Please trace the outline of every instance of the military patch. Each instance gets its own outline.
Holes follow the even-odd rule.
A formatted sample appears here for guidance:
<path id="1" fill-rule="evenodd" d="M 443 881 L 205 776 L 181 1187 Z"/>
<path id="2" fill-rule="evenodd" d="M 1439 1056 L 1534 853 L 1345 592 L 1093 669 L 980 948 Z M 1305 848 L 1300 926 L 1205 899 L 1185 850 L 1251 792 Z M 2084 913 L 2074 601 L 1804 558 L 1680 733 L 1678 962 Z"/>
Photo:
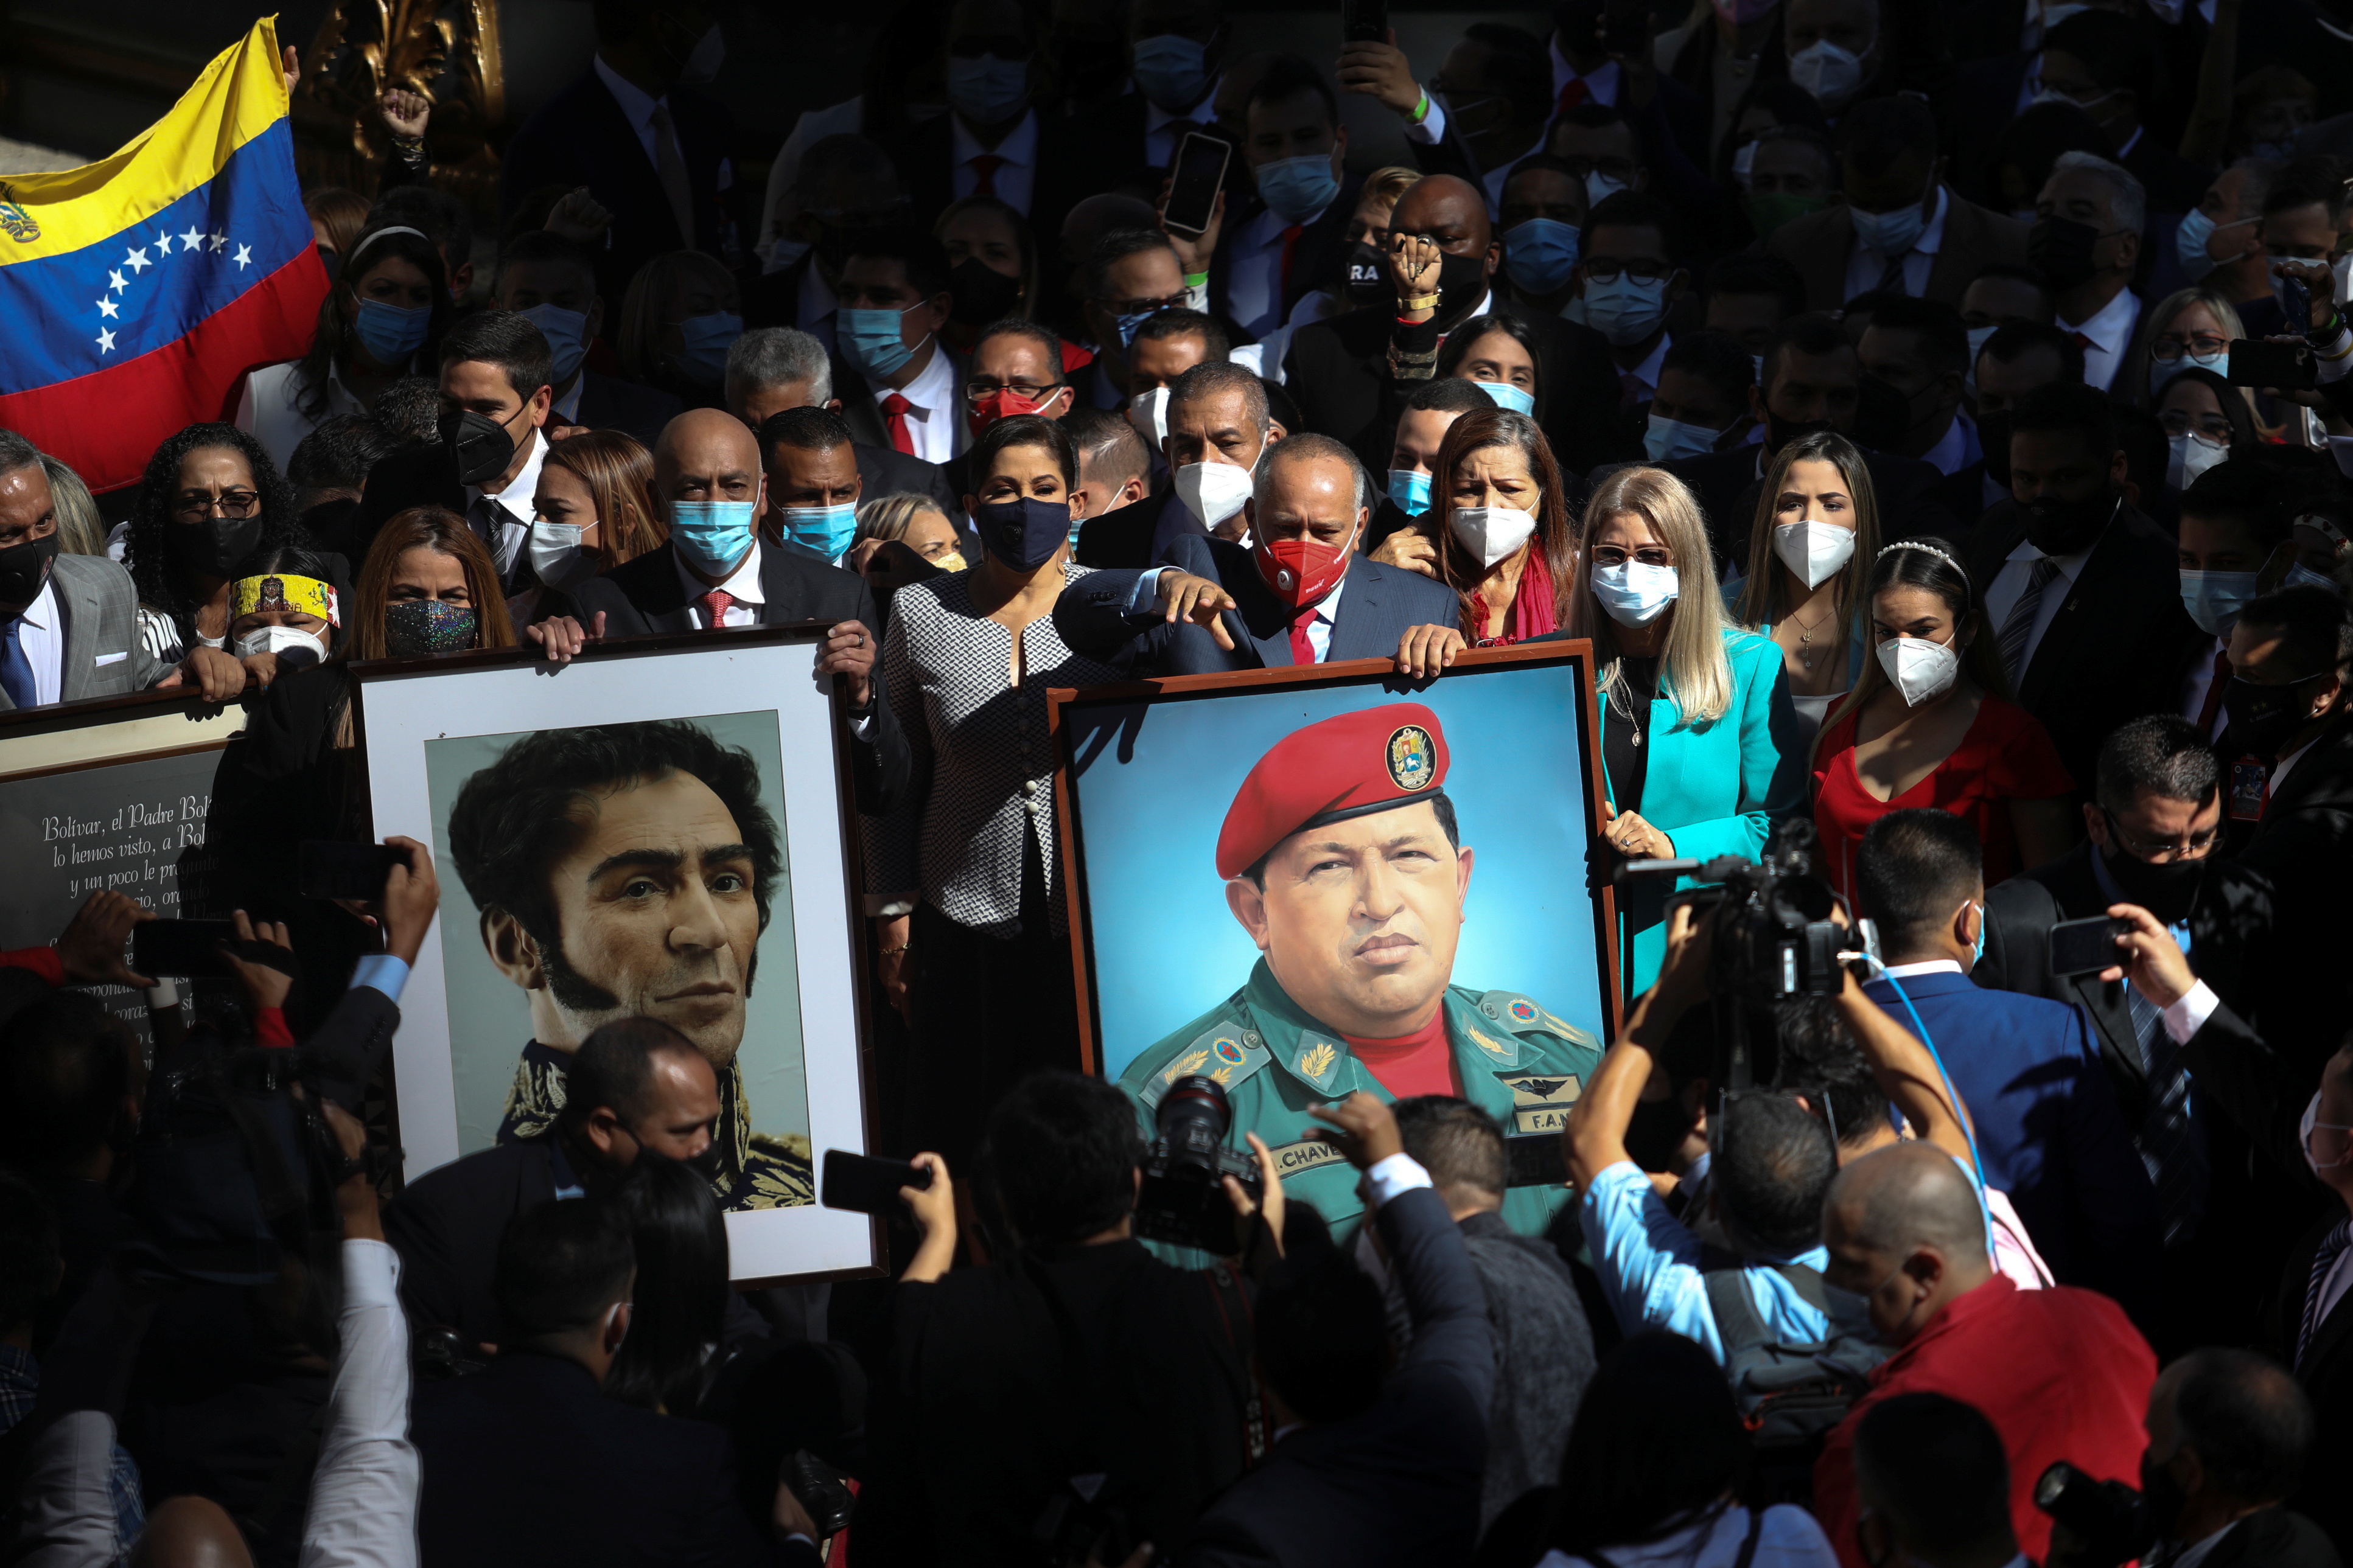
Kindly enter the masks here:
<path id="1" fill-rule="evenodd" d="M 1273 1149 L 1271 1153 L 1279 1178 L 1287 1178 L 1324 1165 L 1345 1162 L 1345 1157 L 1335 1144 L 1319 1140 L 1306 1140 Z"/>
<path id="2" fill-rule="evenodd" d="M 1599 1050 L 1602 1046 L 1591 1032 L 1571 1025 L 1524 994 L 1498 990 L 1482 994 L 1477 1004 L 1480 1011 L 1516 1033 L 1547 1033 L 1581 1046 Z"/>
<path id="3" fill-rule="evenodd" d="M 1515 1110 L 1514 1113 L 1514 1132 L 1520 1135 L 1537 1133 L 1557 1132 L 1565 1127 L 1568 1108 L 1565 1107 L 1535 1107 Z"/>
<path id="4" fill-rule="evenodd" d="M 1300 1075 L 1322 1087 L 1333 1072 L 1337 1061 L 1336 1048 L 1329 1042 L 1319 1042 L 1305 1047 L 1295 1060 L 1294 1068 Z"/>
<path id="5" fill-rule="evenodd" d="M 1515 998 L 1506 1008 L 1508 1015 L 1515 1023 L 1533 1024 L 1538 1019 L 1539 1013 L 1533 1004 L 1523 998 Z"/>
<path id="6" fill-rule="evenodd" d="M 1230 1066 L 1240 1066 L 1245 1058 L 1245 1050 L 1238 1041 L 1229 1037 L 1222 1036 L 1213 1042 L 1211 1049 L 1220 1061 Z"/>
<path id="7" fill-rule="evenodd" d="M 1497 1058 L 1508 1065 L 1516 1062 L 1518 1052 L 1515 1045 L 1496 1039 L 1474 1028 L 1467 1031 L 1473 1042 L 1489 1054 Z"/>
<path id="8" fill-rule="evenodd" d="M 1577 1102 L 1581 1095 L 1581 1079 L 1575 1074 L 1530 1074 L 1499 1075 L 1498 1081 L 1512 1089 L 1514 1108 L 1539 1106 L 1565 1108 Z"/>
<path id="9" fill-rule="evenodd" d="M 1386 745 L 1387 768 L 1394 784 L 1402 790 L 1416 791 L 1429 787 L 1436 781 L 1436 748 L 1430 731 L 1419 725 L 1408 724 L 1394 731 Z"/>
<path id="10" fill-rule="evenodd" d="M 1182 1053 L 1162 1075 L 1162 1083 L 1173 1084 L 1179 1079 L 1193 1074 L 1206 1063 L 1210 1054 L 1208 1049 L 1195 1049 Z"/>

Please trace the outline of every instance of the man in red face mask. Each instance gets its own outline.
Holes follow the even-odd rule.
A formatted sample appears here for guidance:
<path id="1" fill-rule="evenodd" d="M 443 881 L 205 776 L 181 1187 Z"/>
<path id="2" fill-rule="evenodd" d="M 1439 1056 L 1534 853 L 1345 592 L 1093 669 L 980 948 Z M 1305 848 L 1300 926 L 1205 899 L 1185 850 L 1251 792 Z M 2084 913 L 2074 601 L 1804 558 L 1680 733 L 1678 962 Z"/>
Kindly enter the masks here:
<path id="1" fill-rule="evenodd" d="M 1005 320 L 985 329 L 968 362 L 964 391 L 969 428 L 975 437 L 1002 417 L 1031 413 L 1059 420 L 1072 408 L 1072 391 L 1060 369 L 1060 342 L 1049 330 L 1024 320 Z"/>
<path id="2" fill-rule="evenodd" d="M 1346 447 L 1328 437 L 1301 433 L 1267 447 L 1257 463 L 1241 543 L 1194 532 L 1177 535 L 1164 551 L 1165 566 L 1142 572 L 1105 570 L 1080 578 L 1065 590 L 1055 611 L 1056 626 L 1070 647 L 1156 677 L 1374 658 L 1395 658 L 1401 674 L 1433 675 L 1447 662 L 1461 605 L 1453 590 L 1424 575 L 1374 563 L 1359 552 L 1373 500 L 1369 479 Z"/>

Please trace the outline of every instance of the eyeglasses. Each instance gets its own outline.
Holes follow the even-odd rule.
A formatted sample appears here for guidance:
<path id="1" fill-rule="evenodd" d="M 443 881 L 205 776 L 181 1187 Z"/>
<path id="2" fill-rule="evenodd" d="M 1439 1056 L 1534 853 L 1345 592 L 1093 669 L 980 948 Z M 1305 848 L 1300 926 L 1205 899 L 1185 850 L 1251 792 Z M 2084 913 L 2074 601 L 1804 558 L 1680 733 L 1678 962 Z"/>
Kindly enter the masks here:
<path id="1" fill-rule="evenodd" d="M 2111 836 L 2127 853 L 2139 859 L 2157 864 L 2202 858 L 2212 849 L 2221 833 L 2220 825 L 2201 832 L 2194 832 L 2171 839 L 2142 839 L 2126 833 L 2113 812 L 2103 807 Z"/>
<path id="2" fill-rule="evenodd" d="M 965 392 L 969 402 L 979 403 L 1001 392 L 1008 392 L 1030 402 L 1040 402 L 1060 389 L 1061 383 L 1038 384 L 1017 382 L 1001 383 L 994 380 L 976 377 L 965 384 Z"/>
<path id="3" fill-rule="evenodd" d="M 1590 552 L 1590 559 L 1595 568 L 1614 568 L 1625 566 L 1630 558 L 1629 552 L 1620 546 L 1595 546 Z M 1672 551 L 1663 547 L 1641 547 L 1631 553 L 1630 559 L 1638 563 L 1655 568 L 1670 568 L 1673 563 Z"/>
<path id="4" fill-rule="evenodd" d="M 1598 158 L 1571 155 L 1563 157 L 1562 161 L 1576 178 L 1582 182 L 1597 172 L 1611 181 L 1630 185 L 1638 171 L 1636 161 L 1627 157 L 1607 156 Z"/>
<path id="5" fill-rule="evenodd" d="M 2151 356 L 2159 363 L 2171 363 L 2180 359 L 2186 353 L 2200 358 L 2210 359 L 2227 353 L 2231 341 L 2218 333 L 2196 333 L 2186 338 L 2170 334 L 2159 336 L 2151 344 Z"/>
<path id="6" fill-rule="evenodd" d="M 2176 409 L 2163 412 L 2158 416 L 2168 437 L 2191 435 L 2227 446 L 2232 437 L 2228 419 L 2220 414 L 2193 415 L 2184 410 Z"/>
<path id="7" fill-rule="evenodd" d="M 255 515 L 260 505 L 260 498 L 254 490 L 230 490 L 216 496 L 206 492 L 190 491 L 176 498 L 171 506 L 171 516 L 185 519 L 202 519 L 216 514 L 229 519 L 241 520 Z"/>
<path id="8" fill-rule="evenodd" d="M 1650 283 L 1668 278 L 1675 269 L 1669 264 L 1644 259 L 1622 263 L 1604 258 L 1588 258 L 1583 265 L 1588 280 L 1607 283 L 1615 282 L 1621 273 L 1640 282 Z"/>

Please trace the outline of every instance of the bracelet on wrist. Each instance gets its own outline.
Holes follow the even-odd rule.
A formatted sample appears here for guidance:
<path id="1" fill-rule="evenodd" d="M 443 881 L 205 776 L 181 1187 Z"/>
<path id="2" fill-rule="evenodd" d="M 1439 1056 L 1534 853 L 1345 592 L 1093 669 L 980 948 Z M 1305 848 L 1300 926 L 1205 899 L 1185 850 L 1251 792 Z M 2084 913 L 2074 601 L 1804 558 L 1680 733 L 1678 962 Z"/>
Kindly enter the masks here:
<path id="1" fill-rule="evenodd" d="M 1417 126 L 1425 122 L 1430 107 L 1430 102 L 1427 90 L 1418 89 L 1419 92 L 1418 101 L 1410 116 L 1410 123 Z"/>
<path id="2" fill-rule="evenodd" d="M 1402 310 L 1408 311 L 1437 309 L 1442 296 L 1437 291 L 1426 295 L 1403 299 L 1400 302 Z"/>
<path id="3" fill-rule="evenodd" d="M 1205 272 L 1183 274 L 1184 284 L 1188 289 L 1200 288 L 1206 286 L 1210 274 Z"/>
<path id="4" fill-rule="evenodd" d="M 882 947 L 879 949 L 881 955 L 889 956 L 902 954 L 912 951 L 912 942 L 893 947 Z"/>

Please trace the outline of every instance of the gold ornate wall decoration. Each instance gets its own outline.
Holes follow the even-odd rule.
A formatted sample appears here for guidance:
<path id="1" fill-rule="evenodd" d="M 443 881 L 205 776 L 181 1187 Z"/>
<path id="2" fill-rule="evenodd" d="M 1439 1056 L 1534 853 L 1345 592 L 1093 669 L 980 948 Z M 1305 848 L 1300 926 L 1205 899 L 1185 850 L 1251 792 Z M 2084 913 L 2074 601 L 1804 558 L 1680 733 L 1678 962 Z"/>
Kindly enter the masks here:
<path id="1" fill-rule="evenodd" d="M 337 184 L 373 197 L 390 151 L 390 136 L 375 107 L 382 92 L 396 86 L 418 93 L 433 104 L 427 136 L 432 184 L 455 192 L 485 216 L 496 209 L 499 164 L 489 138 L 502 126 L 505 110 L 497 0 L 336 0 L 304 57 L 294 104 L 298 165 L 306 184 Z"/>

